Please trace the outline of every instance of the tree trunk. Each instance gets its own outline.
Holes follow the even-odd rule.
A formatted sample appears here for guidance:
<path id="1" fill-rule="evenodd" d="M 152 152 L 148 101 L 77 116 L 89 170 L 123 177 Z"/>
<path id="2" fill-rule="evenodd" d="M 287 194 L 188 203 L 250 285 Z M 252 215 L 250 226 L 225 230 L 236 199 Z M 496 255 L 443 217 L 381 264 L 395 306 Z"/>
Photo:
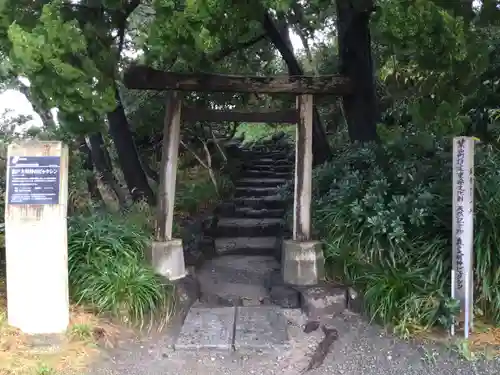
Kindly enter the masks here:
<path id="1" fill-rule="evenodd" d="M 127 202 L 127 198 L 122 188 L 114 175 L 110 157 L 104 143 L 104 140 L 101 133 L 95 133 L 87 137 L 88 146 L 90 149 L 93 163 L 105 184 L 114 192 L 118 200 L 120 207 L 125 208 L 128 206 Z"/>
<path id="2" fill-rule="evenodd" d="M 307 21 L 303 11 L 302 5 L 298 1 L 294 1 L 290 4 L 292 11 L 291 22 L 293 25 L 293 29 L 298 36 L 301 40 L 306 56 L 309 66 L 309 70 L 313 72 L 315 75 L 319 75 L 317 64 L 315 64 L 311 50 L 306 35 L 302 29 L 302 25 L 307 24 Z"/>
<path id="3" fill-rule="evenodd" d="M 279 51 L 287 66 L 290 76 L 302 76 L 304 73 L 302 68 L 294 55 L 293 50 L 291 50 L 287 44 L 286 40 L 281 34 L 275 24 L 270 14 L 266 11 L 263 21 L 263 26 L 269 38 L 277 50 Z M 332 154 L 323 128 L 321 122 L 318 111 L 314 107 L 313 116 L 313 165 L 318 165 L 322 164 L 330 158 Z"/>
<path id="4" fill-rule="evenodd" d="M 92 158 L 91 151 L 86 142 L 84 138 L 80 140 L 79 148 L 80 152 L 84 155 L 83 164 L 83 168 L 88 172 L 87 179 L 88 190 L 90 194 L 92 199 L 100 203 L 104 202 L 103 198 L 98 186 L 94 173 L 93 161 Z"/>
<path id="5" fill-rule="evenodd" d="M 53 129 L 56 127 L 55 122 L 50 109 L 47 109 L 42 105 L 41 100 L 33 95 L 30 87 L 26 86 L 22 83 L 18 87 L 19 91 L 26 96 L 26 97 L 32 105 L 33 109 L 40 117 L 44 126 Z"/>
<path id="6" fill-rule="evenodd" d="M 142 165 L 147 176 L 158 184 L 159 184 L 160 180 L 159 173 L 152 168 L 151 167 L 148 163 L 148 161 L 143 159 L 142 161 Z"/>
<path id="7" fill-rule="evenodd" d="M 500 13 L 499 4 L 498 0 L 483 0 L 481 8 L 479 15 L 479 19 L 478 21 L 480 25 L 485 26 L 490 25 L 494 25 L 498 26 L 500 23 Z"/>
<path id="8" fill-rule="evenodd" d="M 292 43 L 291 43 L 289 27 L 288 21 L 284 14 L 280 12 L 281 13 L 278 13 L 274 22 L 274 24 L 276 28 L 280 34 L 282 42 L 284 43 L 287 49 L 293 53 L 294 53 L 294 51 Z"/>
<path id="9" fill-rule="evenodd" d="M 115 87 L 116 108 L 107 114 L 109 126 L 109 133 L 112 138 L 116 148 L 120 165 L 128 188 L 134 201 L 138 201 L 144 198 L 151 205 L 155 205 L 155 199 L 154 194 L 148 182 L 147 177 L 140 161 L 131 130 L 130 129 L 121 100 L 119 92 L 117 87 Z"/>
<path id="10" fill-rule="evenodd" d="M 369 26 L 369 20 L 373 7 L 369 6 L 365 9 L 354 9 L 353 1 L 337 0 L 337 22 L 340 65 L 340 72 L 350 78 L 354 84 L 354 94 L 343 97 L 343 103 L 345 115 L 348 126 L 348 131 L 351 141 L 357 141 L 364 142 L 377 140 L 376 124 L 377 120 L 377 103 L 371 51 L 371 40 Z"/>

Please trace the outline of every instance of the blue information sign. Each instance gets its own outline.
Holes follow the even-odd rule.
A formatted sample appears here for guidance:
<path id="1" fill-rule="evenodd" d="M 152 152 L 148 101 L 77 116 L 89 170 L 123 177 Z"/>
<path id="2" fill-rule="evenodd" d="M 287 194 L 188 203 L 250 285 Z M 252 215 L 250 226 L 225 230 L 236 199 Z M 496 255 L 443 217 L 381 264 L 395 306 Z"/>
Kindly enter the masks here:
<path id="1" fill-rule="evenodd" d="M 60 159 L 58 156 L 14 156 L 9 158 L 8 164 L 9 168 L 8 182 L 8 204 L 23 205 L 42 205 L 59 204 Z"/>

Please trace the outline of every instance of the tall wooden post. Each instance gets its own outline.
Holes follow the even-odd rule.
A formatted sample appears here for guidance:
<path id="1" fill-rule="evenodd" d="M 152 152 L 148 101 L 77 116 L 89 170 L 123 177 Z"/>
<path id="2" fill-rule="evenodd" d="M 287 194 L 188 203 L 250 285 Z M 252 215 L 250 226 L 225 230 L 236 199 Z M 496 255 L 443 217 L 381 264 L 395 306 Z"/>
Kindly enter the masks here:
<path id="1" fill-rule="evenodd" d="M 169 94 L 167 102 L 164 124 L 162 150 L 162 154 L 158 200 L 158 207 L 156 227 L 156 239 L 160 241 L 172 240 L 172 236 L 173 218 L 175 202 L 176 179 L 178 159 L 178 152 L 180 140 L 181 114 L 181 103 L 178 92 L 174 92 Z"/>
<path id="2" fill-rule="evenodd" d="M 181 101 L 177 92 L 173 92 L 169 94 L 164 123 L 162 155 L 156 226 L 155 241 L 152 246 L 151 261 L 154 269 L 160 274 L 171 280 L 180 279 L 186 275 L 182 240 L 173 238 L 172 234 L 175 200 L 177 166 L 178 164 L 178 152 L 180 140 L 181 114 Z"/>
<path id="3" fill-rule="evenodd" d="M 296 130 L 295 178 L 293 224 L 293 235 L 292 240 L 284 240 L 282 251 L 282 274 L 284 282 L 288 284 L 304 286 L 318 284 L 325 277 L 323 250 L 320 242 L 311 240 L 311 203 L 313 158 L 312 147 L 313 125 L 313 95 L 299 95 L 297 99 L 297 109 L 299 113 L 299 119 Z"/>
<path id="4" fill-rule="evenodd" d="M 312 145 L 313 117 L 313 95 L 301 95 L 297 97 L 297 105 L 299 113 L 299 120 L 296 130 L 295 178 L 294 201 L 293 224 L 293 240 L 298 241 L 306 241 L 311 239 L 311 199 L 312 177 L 313 160 Z"/>

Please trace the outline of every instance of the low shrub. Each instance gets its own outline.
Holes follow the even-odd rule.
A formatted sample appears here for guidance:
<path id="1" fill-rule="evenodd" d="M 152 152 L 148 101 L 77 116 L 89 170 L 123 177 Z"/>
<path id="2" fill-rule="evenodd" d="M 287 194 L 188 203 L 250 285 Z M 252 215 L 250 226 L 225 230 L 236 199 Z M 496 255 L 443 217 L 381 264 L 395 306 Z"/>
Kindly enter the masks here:
<path id="1" fill-rule="evenodd" d="M 69 281 L 72 299 L 76 302 L 92 307 L 101 313 L 109 313 L 115 316 L 133 321 L 142 322 L 147 314 L 151 314 L 165 307 L 169 297 L 168 288 L 164 283 L 145 262 L 143 251 L 148 244 L 149 237 L 143 230 L 119 217 L 108 215 L 93 215 L 88 217 L 80 216 L 71 217 L 69 225 L 68 242 Z"/>
<path id="2" fill-rule="evenodd" d="M 178 171 L 176 192 L 175 213 L 175 219 L 173 223 L 173 232 L 175 236 L 179 236 L 181 232 L 181 227 L 183 223 L 183 218 L 190 216 L 211 207 L 232 190 L 233 186 L 227 175 L 217 172 L 216 177 L 218 184 L 218 193 L 211 179 L 207 169 L 200 166 L 190 168 L 182 169 Z M 121 219 L 139 229 L 145 234 L 149 236 L 153 236 L 155 228 L 156 208 L 150 206 L 146 201 L 133 203 L 125 212 L 115 213 L 116 218 L 119 214 Z"/>
<path id="3" fill-rule="evenodd" d="M 361 146 L 345 143 L 337 148 L 333 161 L 315 169 L 313 180 L 313 227 L 316 235 L 324 242 L 327 264 L 335 275 L 340 275 L 346 283 L 357 285 L 364 295 L 366 310 L 372 318 L 394 325 L 398 332 L 405 335 L 413 330 L 425 328 L 439 324 L 447 327 L 458 310 L 457 302 L 450 299 L 450 291 L 452 220 L 452 163 L 451 140 L 434 140 L 417 135 L 399 137 L 388 142 Z M 475 297 L 478 310 L 494 321 L 500 324 L 500 255 L 497 250 L 500 243 L 500 170 L 500 153 L 489 146 L 478 146 L 476 156 L 475 257 Z"/>
<path id="4" fill-rule="evenodd" d="M 176 189 L 176 200 L 175 207 L 176 213 L 182 216 L 195 214 L 196 212 L 212 206 L 228 193 L 232 188 L 231 182 L 227 176 L 216 171 L 217 189 L 212 181 L 206 168 L 199 166 L 179 171 L 177 188 Z"/>

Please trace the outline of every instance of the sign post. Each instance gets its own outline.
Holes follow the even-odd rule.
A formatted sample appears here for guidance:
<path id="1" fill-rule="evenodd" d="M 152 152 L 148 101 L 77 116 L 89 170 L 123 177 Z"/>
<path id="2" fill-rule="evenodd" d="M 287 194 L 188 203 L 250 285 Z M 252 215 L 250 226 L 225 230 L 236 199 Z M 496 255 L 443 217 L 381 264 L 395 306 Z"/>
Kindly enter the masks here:
<path id="1" fill-rule="evenodd" d="M 8 148 L 6 201 L 5 214 L 5 227 L 8 323 L 28 334 L 55 334 L 65 332 L 69 323 L 69 310 L 67 241 L 68 149 L 60 142 L 27 141 L 11 144 Z"/>
<path id="2" fill-rule="evenodd" d="M 460 314 L 464 321 L 464 337 L 468 338 L 473 326 L 473 245 L 474 187 L 474 144 L 476 139 L 472 137 L 454 137 L 453 142 L 453 211 L 452 258 L 451 297 L 460 300 Z M 455 321 L 451 328 L 451 334 L 455 335 Z"/>

